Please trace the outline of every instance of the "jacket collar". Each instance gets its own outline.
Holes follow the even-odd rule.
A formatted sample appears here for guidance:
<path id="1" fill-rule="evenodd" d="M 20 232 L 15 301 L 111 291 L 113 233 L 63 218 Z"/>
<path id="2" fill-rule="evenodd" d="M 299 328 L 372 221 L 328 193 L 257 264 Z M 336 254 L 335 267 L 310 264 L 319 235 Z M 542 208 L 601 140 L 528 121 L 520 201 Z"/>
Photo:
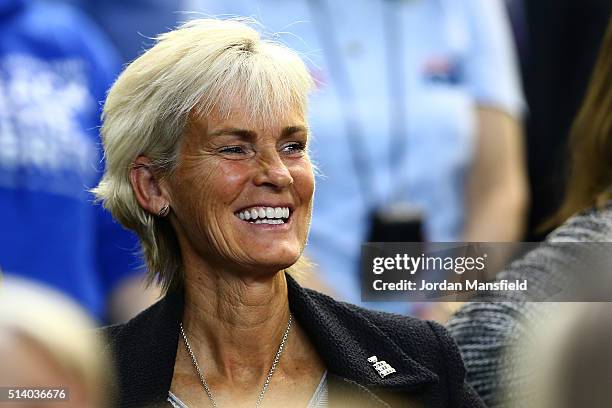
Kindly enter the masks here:
<path id="1" fill-rule="evenodd" d="M 370 406 L 388 406 L 367 389 L 398 389 L 410 391 L 438 381 L 437 375 L 407 356 L 392 340 L 360 313 L 358 308 L 345 304 L 299 286 L 291 277 L 287 274 L 289 304 L 294 317 L 302 326 L 326 364 L 330 378 L 330 399 L 335 390 L 359 392 L 362 396 L 369 393 Z M 124 356 L 117 361 L 119 373 L 122 406 L 141 406 L 165 400 L 171 385 L 179 337 L 179 325 L 183 315 L 184 295 L 182 289 L 168 294 L 160 301 L 124 325 L 108 329 L 116 356 Z M 397 371 L 382 379 L 366 359 L 375 354 L 379 360 L 385 360 Z"/>
<path id="2" fill-rule="evenodd" d="M 287 276 L 290 307 L 296 319 L 301 324 L 325 362 L 329 372 L 345 378 L 366 387 L 379 388 L 400 388 L 404 390 L 411 390 L 438 381 L 438 376 L 411 358 L 378 327 L 373 324 L 354 306 L 334 301 L 323 295 L 302 288 L 291 277 Z M 378 360 L 384 360 L 397 371 L 383 379 L 366 359 L 372 356 L 377 356 Z"/>

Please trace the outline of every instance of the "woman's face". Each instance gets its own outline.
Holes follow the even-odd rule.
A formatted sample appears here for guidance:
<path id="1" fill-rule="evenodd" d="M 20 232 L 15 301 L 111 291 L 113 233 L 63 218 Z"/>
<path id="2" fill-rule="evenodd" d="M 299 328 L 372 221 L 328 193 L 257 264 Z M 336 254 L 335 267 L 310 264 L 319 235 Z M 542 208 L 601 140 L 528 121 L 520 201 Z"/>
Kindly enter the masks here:
<path id="1" fill-rule="evenodd" d="M 240 106 L 235 106 L 232 114 L 225 118 L 215 112 L 203 119 L 192 119 L 184 136 L 175 172 L 167 181 L 174 216 L 172 222 L 180 241 L 184 258 L 186 247 L 201 260 L 223 267 L 231 265 L 232 269 L 246 270 L 252 273 L 273 273 L 292 265 L 302 253 L 307 237 L 311 216 L 314 181 L 313 170 L 307 151 L 308 131 L 302 109 L 288 109 L 285 115 L 266 122 L 262 121 L 253 122 Z"/>

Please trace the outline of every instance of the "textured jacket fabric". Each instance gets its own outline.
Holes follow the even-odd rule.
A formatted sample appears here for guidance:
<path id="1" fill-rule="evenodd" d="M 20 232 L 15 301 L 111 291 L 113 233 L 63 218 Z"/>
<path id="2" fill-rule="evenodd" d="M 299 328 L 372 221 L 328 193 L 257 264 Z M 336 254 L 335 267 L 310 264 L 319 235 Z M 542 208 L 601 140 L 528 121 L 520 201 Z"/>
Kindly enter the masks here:
<path id="1" fill-rule="evenodd" d="M 287 275 L 289 304 L 294 317 L 305 330 L 327 367 L 330 407 L 444 407 L 453 408 L 484 407 L 473 390 L 464 383 L 465 370 L 456 345 L 443 327 L 435 323 L 422 321 L 410 317 L 370 311 L 334 300 L 320 293 L 300 287 L 291 277 Z M 183 314 L 184 300 L 182 290 L 171 293 L 127 323 L 101 329 L 115 358 L 119 389 L 117 405 L 121 407 L 168 407 L 166 400 L 171 384 L 179 336 L 179 325 Z M 396 369 L 396 373 L 381 378 L 367 360 L 373 354 Z"/>
<path id="2" fill-rule="evenodd" d="M 493 299 L 489 294 L 483 302 L 477 299 L 462 306 L 448 322 L 447 327 L 459 345 L 467 370 L 467 381 L 479 394 L 489 407 L 498 408 L 515 406 L 513 400 L 520 400 L 526 397 L 521 395 L 506 395 L 507 392 L 515 392 L 526 389 L 529 380 L 516 358 L 512 357 L 513 349 L 519 345 L 521 340 L 531 335 L 531 328 L 538 322 L 545 319 L 555 305 L 529 302 L 517 295 L 502 294 Z M 512 264 L 498 275 L 498 279 L 506 279 L 510 281 L 526 276 L 530 276 L 530 285 L 534 284 L 532 291 L 547 291 L 545 282 L 564 280 L 563 272 L 568 270 L 567 266 L 581 257 L 571 251 L 567 243 L 599 243 L 592 245 L 607 251 L 612 240 L 612 203 L 601 209 L 592 209 L 573 216 L 553 232 L 534 250 Z M 584 246 L 575 246 L 576 251 L 585 250 Z M 594 272 L 585 266 L 585 273 Z"/>

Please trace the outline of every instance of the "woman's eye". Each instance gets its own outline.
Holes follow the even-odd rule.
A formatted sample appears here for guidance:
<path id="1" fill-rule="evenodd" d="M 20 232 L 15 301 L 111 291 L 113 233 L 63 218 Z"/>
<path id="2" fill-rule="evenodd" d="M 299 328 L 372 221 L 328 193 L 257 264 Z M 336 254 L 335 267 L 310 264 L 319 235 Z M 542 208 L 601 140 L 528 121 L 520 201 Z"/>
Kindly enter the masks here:
<path id="1" fill-rule="evenodd" d="M 244 154 L 248 151 L 242 146 L 227 146 L 219 149 L 218 151 L 223 154 L 234 154 L 232 155 L 240 154 Z"/>
<path id="2" fill-rule="evenodd" d="M 282 148 L 282 152 L 290 154 L 302 153 L 304 152 L 306 147 L 304 143 L 300 142 L 293 142 L 285 144 Z"/>

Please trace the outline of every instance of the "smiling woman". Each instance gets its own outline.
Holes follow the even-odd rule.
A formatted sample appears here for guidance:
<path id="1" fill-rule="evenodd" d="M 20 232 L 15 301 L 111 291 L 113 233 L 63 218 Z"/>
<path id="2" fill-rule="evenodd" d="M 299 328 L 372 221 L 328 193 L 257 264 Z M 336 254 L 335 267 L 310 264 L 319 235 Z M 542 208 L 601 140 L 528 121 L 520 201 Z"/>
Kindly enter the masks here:
<path id="1" fill-rule="evenodd" d="M 314 185 L 313 170 L 306 150 L 307 136 L 303 106 L 290 106 L 271 117 L 252 117 L 251 111 L 238 104 L 225 116 L 215 109 L 203 118 L 192 119 L 186 130 L 180 149 L 178 162 L 172 175 L 163 182 L 169 198 L 160 197 L 164 202 L 171 201 L 178 241 L 184 256 L 196 263 L 203 254 L 208 264 L 213 263 L 215 268 L 226 268 L 230 266 L 250 275 L 273 274 L 294 264 L 300 256 L 306 241 L 311 214 Z M 147 173 L 145 166 L 133 175 L 139 190 L 146 190 L 153 173 Z M 148 164 L 148 158 L 140 156 L 136 163 Z M 239 218 L 241 213 L 250 212 L 250 220 Z M 287 212 L 286 222 L 276 215 L 276 210 L 281 216 Z M 145 203 L 147 193 L 143 191 L 140 202 Z"/>
<path id="2" fill-rule="evenodd" d="M 302 61 L 291 49 L 264 39 L 244 21 L 203 19 L 191 22 L 159 37 L 157 44 L 129 65 L 112 88 L 105 103 L 102 132 L 107 166 L 103 179 L 94 192 L 120 223 L 138 233 L 151 280 L 159 279 L 165 290 L 165 298 L 126 324 L 102 329 L 115 354 L 119 383 L 119 407 L 166 406 L 193 407 L 212 406 L 365 406 L 372 407 L 405 406 L 475 407 L 481 404 L 464 382 L 464 369 L 454 343 L 439 325 L 402 316 L 373 313 L 302 288 L 287 274 L 299 261 L 306 244 L 311 217 L 314 186 L 313 168 L 308 153 L 307 97 L 313 83 Z"/>

